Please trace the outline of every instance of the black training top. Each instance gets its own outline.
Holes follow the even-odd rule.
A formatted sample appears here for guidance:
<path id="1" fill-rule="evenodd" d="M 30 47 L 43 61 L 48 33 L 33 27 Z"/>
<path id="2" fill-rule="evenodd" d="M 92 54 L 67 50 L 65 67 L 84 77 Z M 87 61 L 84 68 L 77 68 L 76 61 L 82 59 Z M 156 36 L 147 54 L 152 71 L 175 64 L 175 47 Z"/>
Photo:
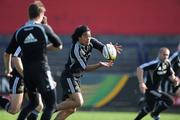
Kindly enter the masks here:
<path id="1" fill-rule="evenodd" d="M 148 88 L 148 90 L 157 90 L 159 87 L 161 80 L 167 79 L 170 75 L 172 75 L 174 71 L 173 70 L 169 61 L 165 61 L 163 62 L 158 59 L 156 60 L 154 60 L 147 63 L 142 64 L 142 65 L 139 67 L 145 71 L 147 71 L 147 80 L 145 82 Z"/>
<path id="2" fill-rule="evenodd" d="M 22 58 L 23 66 L 24 68 L 29 67 L 35 66 L 40 68 L 43 69 L 48 70 L 49 68 L 46 52 L 46 46 L 49 40 L 53 45 L 55 47 L 59 47 L 62 43 L 59 37 L 55 34 L 50 26 L 42 24 L 35 23 L 35 21 L 30 21 L 20 28 L 15 32 L 9 45 L 5 52 L 9 53 L 14 54 L 19 46 L 22 51 Z"/>

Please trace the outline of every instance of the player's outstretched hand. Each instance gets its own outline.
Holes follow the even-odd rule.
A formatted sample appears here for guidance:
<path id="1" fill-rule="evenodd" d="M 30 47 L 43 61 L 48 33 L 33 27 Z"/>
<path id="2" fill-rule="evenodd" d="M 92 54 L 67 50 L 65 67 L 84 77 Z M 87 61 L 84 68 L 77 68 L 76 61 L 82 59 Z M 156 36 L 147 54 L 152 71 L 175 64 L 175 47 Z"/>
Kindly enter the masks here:
<path id="1" fill-rule="evenodd" d="M 113 61 L 109 61 L 107 62 L 100 62 L 100 65 L 103 67 L 112 67 L 114 63 Z"/>
<path id="2" fill-rule="evenodd" d="M 122 46 L 123 45 L 119 45 L 117 42 L 114 46 L 118 54 L 119 52 L 119 54 L 123 51 Z M 111 41 L 110 44 L 112 44 Z"/>

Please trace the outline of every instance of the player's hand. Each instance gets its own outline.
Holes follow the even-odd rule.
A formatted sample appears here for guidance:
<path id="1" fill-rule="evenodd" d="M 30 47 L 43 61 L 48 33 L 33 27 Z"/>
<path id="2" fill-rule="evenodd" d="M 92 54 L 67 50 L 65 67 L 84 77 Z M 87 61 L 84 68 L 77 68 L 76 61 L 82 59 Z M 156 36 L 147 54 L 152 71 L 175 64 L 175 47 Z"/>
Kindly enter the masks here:
<path id="1" fill-rule="evenodd" d="M 99 62 L 100 66 L 103 67 L 112 67 L 114 63 L 111 59 L 110 61 L 106 62 Z"/>
<path id="2" fill-rule="evenodd" d="M 114 46 L 118 54 L 119 52 L 119 54 L 123 51 L 122 46 L 123 45 L 119 45 L 117 42 Z M 111 41 L 110 44 L 112 44 Z"/>
<path id="3" fill-rule="evenodd" d="M 174 86 L 176 86 L 180 85 L 180 78 L 179 77 L 175 77 L 177 78 L 174 80 Z"/>
<path id="4" fill-rule="evenodd" d="M 141 93 L 145 94 L 146 90 L 148 89 L 144 82 L 140 83 L 139 84 L 139 88 Z"/>
<path id="5" fill-rule="evenodd" d="M 12 68 L 7 69 L 9 70 L 5 70 L 5 75 L 8 77 L 12 77 L 11 71 L 12 73 Z"/>
<path id="6" fill-rule="evenodd" d="M 48 24 L 47 19 L 46 15 L 45 17 L 44 15 L 42 22 L 40 23 L 48 25 L 46 24 Z"/>

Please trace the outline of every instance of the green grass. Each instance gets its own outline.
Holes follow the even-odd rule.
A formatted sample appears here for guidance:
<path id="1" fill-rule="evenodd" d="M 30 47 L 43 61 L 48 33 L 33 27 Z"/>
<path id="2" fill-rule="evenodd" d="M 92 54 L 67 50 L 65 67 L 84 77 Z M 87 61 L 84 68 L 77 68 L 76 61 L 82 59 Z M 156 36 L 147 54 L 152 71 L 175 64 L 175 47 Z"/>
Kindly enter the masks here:
<path id="1" fill-rule="evenodd" d="M 132 112 L 91 112 L 93 111 L 85 112 L 84 112 L 81 111 L 77 112 L 70 116 L 67 120 L 133 120 L 134 118 L 137 114 L 138 113 Z M 168 113 L 165 113 L 161 114 L 161 120 L 179 120 L 180 118 L 180 114 L 172 114 Z M 18 114 L 14 115 L 11 115 L 4 111 L 0 111 L 0 120 L 16 120 L 17 116 L 18 116 Z M 152 118 L 148 115 L 142 120 L 152 120 Z M 54 118 L 56 114 L 54 114 L 52 118 L 52 119 L 53 120 L 53 118 Z"/>

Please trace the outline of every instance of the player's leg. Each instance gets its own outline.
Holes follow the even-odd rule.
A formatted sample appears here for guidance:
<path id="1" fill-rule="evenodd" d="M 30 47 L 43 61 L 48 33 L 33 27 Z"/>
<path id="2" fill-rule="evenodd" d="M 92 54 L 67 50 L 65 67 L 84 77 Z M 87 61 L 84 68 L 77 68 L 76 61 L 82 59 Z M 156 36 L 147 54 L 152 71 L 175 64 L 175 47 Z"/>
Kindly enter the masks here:
<path id="1" fill-rule="evenodd" d="M 38 72 L 40 78 L 39 81 L 42 84 L 36 83 L 37 84 L 37 88 L 39 92 L 40 93 L 44 104 L 44 108 L 43 113 L 41 117 L 41 120 L 50 120 L 53 112 L 54 112 L 55 107 L 56 103 L 56 83 L 53 79 L 50 71 L 41 70 L 40 72 L 39 70 L 39 74 Z"/>
<path id="2" fill-rule="evenodd" d="M 61 110 L 72 109 L 77 108 L 82 106 L 84 102 L 81 92 L 79 85 L 79 83 L 75 79 L 74 77 L 68 78 L 66 75 L 65 77 L 63 76 L 62 75 L 60 80 L 63 90 L 63 94 L 67 96 L 68 96 L 69 99 L 67 99 L 56 106 L 57 108 L 57 110 Z"/>
<path id="3" fill-rule="evenodd" d="M 155 93 L 158 98 L 158 100 L 154 109 L 152 113 L 151 112 L 151 116 L 152 116 L 157 119 L 154 120 L 159 120 L 160 119 L 159 116 L 160 113 L 165 110 L 173 104 L 173 100 L 172 96 L 168 95 L 170 94 L 165 93 L 161 93 L 157 92 L 158 93 Z"/>
<path id="4" fill-rule="evenodd" d="M 29 102 L 21 111 L 19 115 L 17 120 L 25 120 L 33 110 L 37 107 L 39 103 L 38 96 L 37 92 L 31 91 L 27 91 L 29 100 Z"/>
<path id="5" fill-rule="evenodd" d="M 12 94 L 11 96 L 10 105 L 8 111 L 9 113 L 14 114 L 18 113 L 20 111 L 23 100 L 23 97 L 24 93 L 19 93 L 21 94 Z"/>
<path id="6" fill-rule="evenodd" d="M 17 120 L 22 120 L 26 119 L 29 115 L 39 104 L 39 97 L 37 91 L 37 83 L 39 84 L 38 80 L 39 80 L 37 73 L 38 71 L 36 69 L 32 69 L 32 70 L 25 71 L 24 69 L 24 83 L 26 87 L 27 91 L 27 94 L 29 99 L 28 103 L 21 111 L 19 115 Z"/>
<path id="7" fill-rule="evenodd" d="M 19 94 L 11 94 L 10 96 L 10 100 L 8 100 L 8 99 L 1 96 L 0 99 L 0 103 L 3 109 L 4 109 L 11 114 L 15 114 L 19 112 L 20 110 L 23 99 L 23 93 Z"/>
<path id="8" fill-rule="evenodd" d="M 59 104 L 57 106 L 57 110 L 64 110 L 73 108 L 77 108 L 82 106 L 84 101 L 83 102 L 83 98 L 81 92 L 77 92 L 75 93 L 74 93 L 70 95 L 69 94 L 69 99 L 67 99 Z"/>
<path id="9" fill-rule="evenodd" d="M 58 113 L 55 119 L 56 120 L 64 120 L 69 116 L 77 110 L 75 109 L 66 109 L 68 110 L 63 110 Z"/>
<path id="10" fill-rule="evenodd" d="M 148 92 L 146 92 L 145 95 L 145 102 L 146 102 L 145 106 L 141 108 L 138 114 L 134 120 L 140 120 L 150 112 L 153 110 L 155 102 L 155 99 L 153 95 L 152 95 Z"/>
<path id="11" fill-rule="evenodd" d="M 10 99 L 7 99 L 1 96 L 0 99 L 0 104 L 2 107 L 3 108 L 8 112 L 11 114 L 15 114 L 20 111 L 21 106 L 23 101 L 24 90 L 24 86 L 22 78 L 18 72 L 14 69 L 13 70 L 12 74 L 11 72 L 12 76 L 12 78 L 11 76 L 9 80 L 10 88 Z"/>
<path id="12" fill-rule="evenodd" d="M 38 94 L 39 105 L 37 106 L 35 110 L 33 110 L 27 118 L 27 120 L 37 120 L 38 116 L 38 114 L 42 111 L 44 107 L 41 96 L 42 95 Z"/>
<path id="13" fill-rule="evenodd" d="M 66 112 L 65 114 L 64 112 L 65 116 L 64 118 L 66 118 L 73 113 L 75 109 L 82 106 L 84 102 L 81 92 L 79 85 L 79 84 L 75 78 L 73 77 L 69 78 L 65 76 L 61 76 L 61 77 L 60 81 L 63 89 L 63 93 L 65 96 L 69 96 L 66 99 L 56 106 L 56 109 L 60 111 L 61 111 L 65 110 Z M 59 119 L 63 119 L 63 116 L 60 116 L 61 112 L 57 117 Z M 70 111 L 66 111 L 66 110 L 72 110 Z"/>
<path id="14" fill-rule="evenodd" d="M 41 92 L 41 95 L 45 105 L 42 116 L 41 115 L 41 120 L 50 120 L 55 108 L 56 102 L 56 97 L 55 88 L 52 90 L 48 90 L 44 92 Z"/>

